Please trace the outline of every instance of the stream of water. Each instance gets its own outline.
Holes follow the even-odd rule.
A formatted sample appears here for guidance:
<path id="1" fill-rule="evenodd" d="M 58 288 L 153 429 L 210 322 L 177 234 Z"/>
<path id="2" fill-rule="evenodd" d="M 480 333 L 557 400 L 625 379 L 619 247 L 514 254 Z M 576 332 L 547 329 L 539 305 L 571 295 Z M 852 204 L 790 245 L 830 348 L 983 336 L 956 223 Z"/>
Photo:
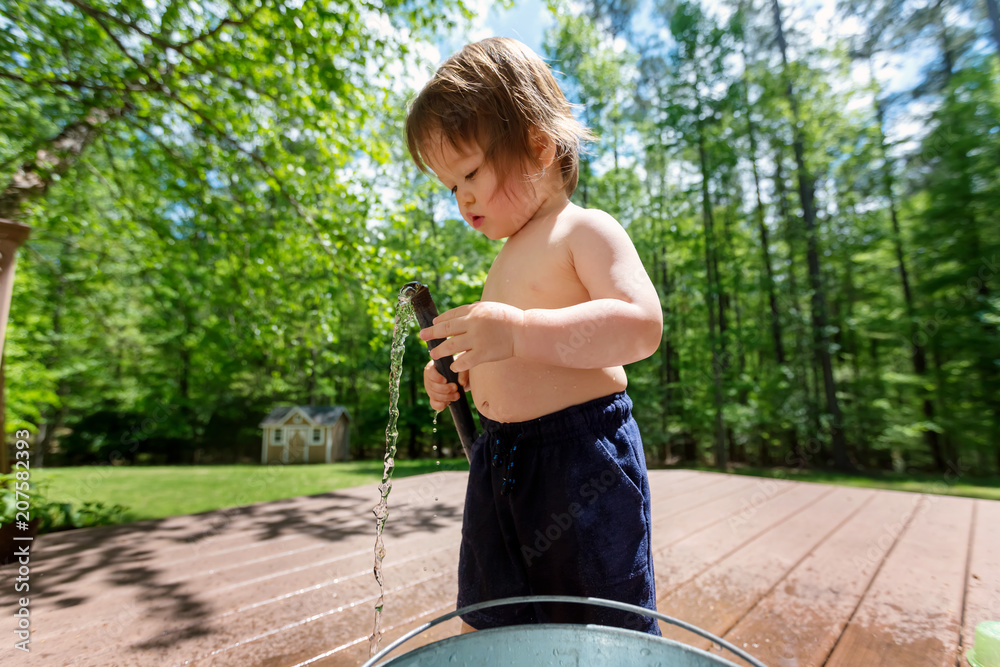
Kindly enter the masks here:
<path id="1" fill-rule="evenodd" d="M 375 607 L 374 631 L 369 638 L 369 655 L 373 656 L 377 653 L 381 635 L 381 619 L 383 606 L 384 586 L 382 570 L 382 562 L 386 553 L 382 536 L 383 531 L 388 515 L 388 497 L 391 490 L 391 478 L 395 463 L 394 459 L 396 452 L 399 387 L 400 383 L 405 340 L 409 329 L 415 321 L 415 313 L 410 301 L 415 290 L 408 286 L 402 289 L 398 296 L 396 307 L 390 357 L 390 386 L 389 419 L 386 430 L 386 441 L 383 476 L 379 489 L 381 496 L 380 502 L 373 510 L 376 520 L 376 532 L 374 572 L 380 591 Z"/>

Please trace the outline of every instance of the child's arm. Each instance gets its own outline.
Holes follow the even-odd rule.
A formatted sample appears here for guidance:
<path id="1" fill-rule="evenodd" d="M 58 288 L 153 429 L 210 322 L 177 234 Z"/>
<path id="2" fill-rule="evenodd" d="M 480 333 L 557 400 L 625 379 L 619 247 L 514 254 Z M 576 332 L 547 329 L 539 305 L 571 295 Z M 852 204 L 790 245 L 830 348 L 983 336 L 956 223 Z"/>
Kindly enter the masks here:
<path id="1" fill-rule="evenodd" d="M 464 351 L 463 357 L 451 366 L 456 371 L 467 370 L 481 363 L 502 360 L 514 356 L 530 361 L 572 368 L 603 368 L 627 364 L 650 356 L 657 349 L 662 333 L 662 312 L 657 294 L 628 235 L 610 215 L 590 210 L 579 220 L 569 238 L 569 247 L 578 277 L 591 296 L 589 301 L 561 309 L 522 309 L 496 302 L 479 302 L 451 310 L 436 318 L 434 326 L 420 331 L 422 339 L 449 338 L 430 353 L 435 358 Z"/>

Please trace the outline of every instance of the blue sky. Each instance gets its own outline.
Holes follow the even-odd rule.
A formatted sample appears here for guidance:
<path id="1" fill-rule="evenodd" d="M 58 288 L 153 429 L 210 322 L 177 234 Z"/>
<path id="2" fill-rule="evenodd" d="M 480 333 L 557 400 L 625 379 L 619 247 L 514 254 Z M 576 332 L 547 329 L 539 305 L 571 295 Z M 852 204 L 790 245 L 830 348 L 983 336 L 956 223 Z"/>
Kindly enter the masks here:
<path id="1" fill-rule="evenodd" d="M 512 8 L 506 11 L 496 3 L 476 0 L 472 4 L 481 8 L 470 32 L 459 31 L 449 36 L 442 37 L 437 44 L 442 60 L 462 47 L 465 43 L 491 36 L 511 37 L 524 43 L 537 53 L 541 54 L 544 30 L 554 22 L 545 2 L 541 0 L 518 0 Z"/>

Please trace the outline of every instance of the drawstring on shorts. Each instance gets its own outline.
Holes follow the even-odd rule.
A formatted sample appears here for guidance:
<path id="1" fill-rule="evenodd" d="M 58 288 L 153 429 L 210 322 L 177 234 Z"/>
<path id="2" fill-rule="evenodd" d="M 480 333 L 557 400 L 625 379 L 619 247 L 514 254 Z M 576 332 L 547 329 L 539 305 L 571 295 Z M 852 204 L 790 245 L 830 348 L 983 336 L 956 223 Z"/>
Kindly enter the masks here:
<path id="1" fill-rule="evenodd" d="M 516 484 L 516 480 L 514 476 L 514 467 L 518 443 L 523 433 L 519 433 L 510 444 L 509 446 L 505 446 L 500 437 L 493 438 L 493 446 L 491 447 L 492 457 L 492 467 L 501 470 L 501 481 L 500 495 L 505 496 L 510 494 Z"/>

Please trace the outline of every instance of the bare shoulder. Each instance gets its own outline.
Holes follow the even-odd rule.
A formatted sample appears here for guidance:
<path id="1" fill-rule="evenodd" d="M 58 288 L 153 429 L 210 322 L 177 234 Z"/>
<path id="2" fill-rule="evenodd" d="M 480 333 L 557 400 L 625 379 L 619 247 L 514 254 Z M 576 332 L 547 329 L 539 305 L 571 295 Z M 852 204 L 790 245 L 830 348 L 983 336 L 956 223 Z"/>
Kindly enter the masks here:
<path id="1" fill-rule="evenodd" d="M 572 253 L 621 249 L 634 247 L 630 238 L 620 223 L 610 213 L 597 209 L 585 209 L 577 206 L 567 207 L 560 221 L 561 231 Z"/>
<path id="2" fill-rule="evenodd" d="M 652 312 L 659 309 L 659 300 L 631 238 L 623 227 L 612 215 L 598 209 L 584 209 L 576 207 L 566 219 L 567 246 L 577 275 L 593 299 L 607 297 L 642 304 Z"/>
<path id="3" fill-rule="evenodd" d="M 598 229 L 614 227 L 621 230 L 621 224 L 611 215 L 603 210 L 590 208 L 584 208 L 570 203 L 560 215 L 561 223 L 565 225 L 568 231 L 586 229 Z"/>

